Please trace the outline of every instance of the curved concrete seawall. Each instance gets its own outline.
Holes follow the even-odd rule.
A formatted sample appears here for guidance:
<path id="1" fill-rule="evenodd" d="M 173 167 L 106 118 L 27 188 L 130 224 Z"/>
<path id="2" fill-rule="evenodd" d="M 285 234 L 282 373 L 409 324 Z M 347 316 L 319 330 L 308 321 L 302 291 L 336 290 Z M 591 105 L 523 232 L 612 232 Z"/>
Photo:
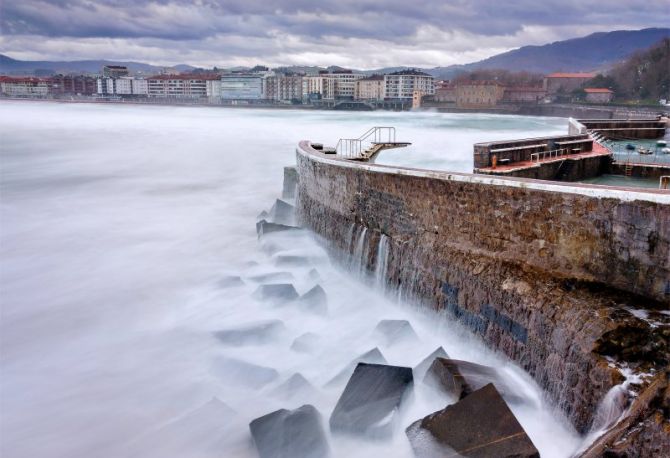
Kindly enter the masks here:
<path id="1" fill-rule="evenodd" d="M 363 237 L 356 250 L 364 266 L 383 273 L 385 283 L 415 297 L 419 301 L 460 321 L 493 347 L 507 354 L 533 375 L 581 432 L 588 430 L 599 401 L 614 386 L 623 380 L 616 366 L 627 365 L 658 371 L 667 366 L 667 348 L 639 352 L 633 357 L 615 342 L 631 328 L 640 329 L 641 342 L 633 342 L 625 348 L 668 339 L 630 313 L 621 313 L 622 307 L 666 309 L 670 296 L 670 193 L 657 191 L 641 193 L 595 186 L 578 186 L 528 180 L 407 169 L 352 162 L 316 151 L 305 141 L 297 149 L 298 192 L 297 205 L 300 220 L 344 252 L 355 252 L 353 239 Z M 381 243 L 387 251 L 379 257 Z"/>

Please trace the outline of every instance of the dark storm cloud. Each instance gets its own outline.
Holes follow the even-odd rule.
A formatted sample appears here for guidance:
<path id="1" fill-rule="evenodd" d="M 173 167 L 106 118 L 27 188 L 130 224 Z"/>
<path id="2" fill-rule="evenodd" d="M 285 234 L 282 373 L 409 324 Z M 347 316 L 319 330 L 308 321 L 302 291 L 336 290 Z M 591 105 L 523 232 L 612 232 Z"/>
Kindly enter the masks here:
<path id="1" fill-rule="evenodd" d="M 607 2 L 606 9 L 601 1 L 551 0 L 547 1 L 525 0 L 510 2 L 487 0 L 457 1 L 427 0 L 412 1 L 402 0 L 381 1 L 361 0 L 343 0 L 326 2 L 299 0 L 262 1 L 256 0 L 204 0 L 200 1 L 170 0 L 149 1 L 145 0 L 22 0 L 3 2 L 2 29 L 5 34 L 25 34 L 55 37 L 98 37 L 131 38 L 145 37 L 179 40 L 201 39 L 222 34 L 233 34 L 247 36 L 266 36 L 273 31 L 303 36 L 332 36 L 397 40 L 414 34 L 420 25 L 431 25 L 441 29 L 456 29 L 484 35 L 500 35 L 513 34 L 525 25 L 589 24 L 595 21 L 618 23 L 622 15 L 641 25 L 658 22 L 659 17 L 668 16 L 667 2 L 637 1 Z"/>
<path id="2" fill-rule="evenodd" d="M 526 44 L 538 44 L 585 35 L 597 31 L 665 26 L 669 16 L 667 0 L 611 0 L 605 4 L 600 0 L 355 0 L 0 0 L 0 52 L 22 59 L 79 59 L 92 58 L 141 59 L 160 64 L 187 62 L 200 65 L 223 64 L 246 65 L 250 63 L 314 65 L 332 64 L 370 68 L 399 65 L 444 65 L 470 62 Z"/>

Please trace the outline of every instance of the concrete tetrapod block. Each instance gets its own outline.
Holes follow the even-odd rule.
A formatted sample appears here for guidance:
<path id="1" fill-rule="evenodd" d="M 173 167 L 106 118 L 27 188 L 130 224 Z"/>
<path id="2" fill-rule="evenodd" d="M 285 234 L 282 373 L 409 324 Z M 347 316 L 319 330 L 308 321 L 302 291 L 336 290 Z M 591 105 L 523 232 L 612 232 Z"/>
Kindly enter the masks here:
<path id="1" fill-rule="evenodd" d="M 287 400 L 297 397 L 303 398 L 317 394 L 316 388 L 300 373 L 295 373 L 288 379 L 278 386 L 274 388 L 271 392 L 272 395 L 282 399 Z"/>
<path id="2" fill-rule="evenodd" d="M 229 384 L 246 386 L 248 388 L 260 388 L 279 378 L 279 374 L 275 369 L 258 365 L 233 358 L 222 357 L 217 360 L 214 368 L 215 372 L 224 382 Z"/>
<path id="3" fill-rule="evenodd" d="M 392 436 L 396 414 L 404 397 L 411 391 L 413 383 L 412 368 L 374 364 L 359 363 L 340 397 L 330 418 L 330 425 L 331 431 L 377 438 L 383 438 Z"/>
<path id="4" fill-rule="evenodd" d="M 259 286 L 253 294 L 254 298 L 261 300 L 267 300 L 277 304 L 281 304 L 292 301 L 300 297 L 292 284 L 265 284 Z"/>
<path id="5" fill-rule="evenodd" d="M 458 402 L 415 422 L 405 430 L 416 458 L 468 457 L 473 458 L 539 458 L 539 452 L 503 399 L 492 383 L 488 384 Z"/>
<path id="6" fill-rule="evenodd" d="M 270 219 L 275 223 L 290 225 L 292 225 L 294 222 L 295 207 L 292 205 L 278 198 L 275 203 L 272 207 L 270 211 Z"/>
<path id="7" fill-rule="evenodd" d="M 496 369 L 470 362 L 438 357 L 433 361 L 424 378 L 425 383 L 459 399 L 463 399 L 464 397 L 490 383 L 494 384 L 496 388 L 508 402 L 524 402 L 524 396 L 503 380 L 500 374 Z"/>
<path id="8" fill-rule="evenodd" d="M 281 232 L 286 231 L 297 230 L 300 228 L 293 226 L 287 225 L 274 223 L 270 222 L 265 219 L 262 219 L 256 223 L 256 228 L 258 237 L 261 237 L 266 234 L 276 232 Z"/>
<path id="9" fill-rule="evenodd" d="M 425 358 L 413 369 L 414 379 L 417 380 L 423 380 L 426 374 L 430 367 L 433 363 L 436 358 L 449 358 L 449 357 L 445 350 L 441 346 L 438 348 Z"/>
<path id="10" fill-rule="evenodd" d="M 214 332 L 214 336 L 222 342 L 232 346 L 239 346 L 253 344 L 261 344 L 270 342 L 278 338 L 287 329 L 281 320 L 266 320 L 252 323 L 235 328 L 226 329 Z"/>
<path id="11" fill-rule="evenodd" d="M 294 410 L 281 409 L 253 420 L 249 425 L 250 431 L 259 454 L 260 458 L 324 458 L 331 455 L 319 412 L 312 405 L 304 405 Z"/>
<path id="12" fill-rule="evenodd" d="M 381 320 L 377 325 L 374 332 L 376 336 L 382 340 L 384 344 L 388 346 L 400 342 L 417 341 L 418 337 L 411 325 L 407 320 Z"/>
<path id="13" fill-rule="evenodd" d="M 291 281 L 295 278 L 292 273 L 288 272 L 280 271 L 282 272 L 273 272 L 266 274 L 261 274 L 249 277 L 249 280 L 259 283 L 280 282 L 284 282 Z"/>
<path id="14" fill-rule="evenodd" d="M 330 388 L 345 383 L 351 376 L 359 363 L 378 364 L 387 364 L 387 361 L 379 349 L 376 347 L 371 350 L 359 356 L 353 360 L 334 377 L 323 386 L 326 388 Z"/>
<path id="15" fill-rule="evenodd" d="M 326 293 L 320 285 L 316 285 L 311 289 L 299 298 L 299 305 L 304 309 L 317 314 L 324 315 L 328 313 L 328 302 Z"/>
<path id="16" fill-rule="evenodd" d="M 230 288 L 242 286 L 245 284 L 241 277 L 239 276 L 227 275 L 229 276 L 224 276 L 218 280 L 218 286 L 222 288 Z"/>
<path id="17" fill-rule="evenodd" d="M 290 348 L 293 351 L 301 353 L 311 353 L 315 351 L 319 343 L 320 339 L 319 335 L 312 333 L 308 332 L 301 335 L 294 339 Z"/>

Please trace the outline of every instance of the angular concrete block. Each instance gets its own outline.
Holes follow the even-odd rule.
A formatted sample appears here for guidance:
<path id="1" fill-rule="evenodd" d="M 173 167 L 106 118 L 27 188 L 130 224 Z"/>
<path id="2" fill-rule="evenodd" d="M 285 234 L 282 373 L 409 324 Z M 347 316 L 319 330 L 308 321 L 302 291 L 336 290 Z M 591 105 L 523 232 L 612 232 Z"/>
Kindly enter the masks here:
<path id="1" fill-rule="evenodd" d="M 283 304 L 297 299 L 299 296 L 295 288 L 292 284 L 265 284 L 259 286 L 253 294 L 255 299 L 270 301 L 276 304 Z"/>
<path id="2" fill-rule="evenodd" d="M 381 320 L 377 325 L 374 331 L 376 337 L 382 341 L 384 345 L 389 346 L 401 342 L 417 341 L 418 337 L 411 325 L 407 320 Z"/>
<path id="3" fill-rule="evenodd" d="M 301 308 L 317 314 L 324 315 L 328 313 L 328 303 L 327 294 L 320 285 L 316 285 L 311 289 L 300 297 L 298 302 Z"/>
<path id="4" fill-rule="evenodd" d="M 259 454 L 260 458 L 325 458 L 331 455 L 319 412 L 312 405 L 304 405 L 294 410 L 282 409 L 253 420 L 249 426 L 252 437 Z"/>
<path id="5" fill-rule="evenodd" d="M 287 330 L 283 322 L 279 320 L 265 320 L 252 323 L 234 328 L 226 329 L 214 332 L 214 336 L 219 340 L 227 345 L 236 346 L 259 344 L 264 344 L 275 340 Z"/>
<path id="6" fill-rule="evenodd" d="M 465 361 L 437 357 L 432 363 L 424 378 L 424 382 L 458 399 L 462 399 L 471 393 L 490 383 L 494 384 L 496 388 L 508 402 L 523 402 L 523 395 L 511 385 L 504 381 L 499 372 L 493 368 Z"/>
<path id="7" fill-rule="evenodd" d="M 393 430 L 395 417 L 403 399 L 412 388 L 413 379 L 412 368 L 384 365 L 359 363 L 340 397 L 330 418 L 330 425 L 331 431 L 377 438 L 391 437 Z"/>
<path id="8" fill-rule="evenodd" d="M 405 430 L 417 458 L 441 458 L 447 456 L 459 456 L 475 458 L 540 458 L 538 451 L 501 396 L 492 384 L 488 384 L 458 402 L 415 422 Z"/>
<path id="9" fill-rule="evenodd" d="M 433 363 L 436 358 L 449 358 L 449 357 L 445 350 L 441 346 L 421 361 L 413 370 L 414 380 L 423 380 L 428 370 Z"/>

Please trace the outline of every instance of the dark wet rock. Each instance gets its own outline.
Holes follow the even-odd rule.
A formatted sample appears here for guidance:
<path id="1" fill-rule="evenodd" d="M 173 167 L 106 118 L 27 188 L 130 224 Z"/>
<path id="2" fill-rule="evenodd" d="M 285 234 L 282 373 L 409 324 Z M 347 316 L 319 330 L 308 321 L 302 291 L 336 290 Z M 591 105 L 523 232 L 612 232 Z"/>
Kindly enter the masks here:
<path id="1" fill-rule="evenodd" d="M 271 392 L 272 395 L 285 400 L 291 399 L 298 396 L 301 399 L 311 396 L 317 393 L 316 389 L 301 373 L 294 373 L 291 377 L 275 388 Z"/>
<path id="2" fill-rule="evenodd" d="M 260 388 L 277 379 L 279 375 L 275 369 L 250 363 L 236 359 L 235 358 L 219 358 L 215 366 L 215 371 L 226 383 L 238 385 L 242 385 L 252 388 Z"/>
<path id="3" fill-rule="evenodd" d="M 281 232 L 288 231 L 296 230 L 300 229 L 294 226 L 275 223 L 269 222 L 263 219 L 256 223 L 256 228 L 258 236 L 261 237 L 266 234 L 277 232 Z"/>
<path id="4" fill-rule="evenodd" d="M 406 342 L 418 340 L 418 338 L 410 323 L 406 320 L 381 320 L 377 325 L 374 332 L 376 336 L 387 346 L 400 342 Z"/>
<path id="5" fill-rule="evenodd" d="M 268 300 L 280 304 L 292 301 L 300 297 L 292 284 L 266 284 L 264 285 L 260 285 L 254 293 L 254 298 L 261 300 Z"/>
<path id="6" fill-rule="evenodd" d="M 224 288 L 230 288 L 242 286 L 244 285 L 244 283 L 240 276 L 223 276 L 218 282 L 219 287 Z"/>
<path id="7" fill-rule="evenodd" d="M 436 358 L 449 358 L 449 357 L 445 350 L 441 346 L 421 361 L 413 370 L 414 380 L 423 380 L 428 370 L 433 363 Z"/>
<path id="8" fill-rule="evenodd" d="M 145 435 L 130 444 L 124 451 L 123 456 L 130 458 L 163 458 L 167 456 L 215 456 L 221 449 L 230 435 L 231 418 L 236 415 L 235 411 L 217 398 L 213 398 L 203 405 L 182 415 Z"/>
<path id="9" fill-rule="evenodd" d="M 329 448 L 319 412 L 312 405 L 304 405 L 294 410 L 281 409 L 251 421 L 249 427 L 260 458 L 321 458 L 329 456 Z"/>
<path id="10" fill-rule="evenodd" d="M 439 458 L 447 456 L 459 456 L 477 458 L 539 458 L 538 451 L 501 396 L 492 384 L 488 384 L 458 402 L 415 422 L 407 428 L 406 433 L 417 458 Z"/>
<path id="11" fill-rule="evenodd" d="M 350 434 L 363 435 L 376 438 L 387 437 L 392 434 L 396 413 L 399 408 L 404 397 L 411 390 L 413 382 L 412 368 L 375 364 L 359 363 L 340 397 L 330 418 L 330 427 L 332 432 L 342 432 Z"/>
<path id="12" fill-rule="evenodd" d="M 624 322 L 615 328 L 603 334 L 596 342 L 594 351 L 599 354 L 612 357 L 618 360 L 640 362 L 651 362 L 666 365 L 670 362 L 670 326 L 652 326 L 643 320 L 631 316 L 624 318 Z"/>
<path id="13" fill-rule="evenodd" d="M 301 353 L 312 353 L 315 349 L 318 344 L 319 340 L 319 336 L 313 333 L 308 332 L 301 335 L 296 338 L 293 342 L 290 348 L 292 350 Z"/>
<path id="14" fill-rule="evenodd" d="M 387 364 L 387 361 L 379 349 L 375 347 L 375 348 L 359 356 L 353 360 L 341 371 L 325 385 L 326 388 L 330 388 L 345 383 L 350 377 L 359 363 L 380 364 Z"/>
<path id="15" fill-rule="evenodd" d="M 465 361 L 442 358 L 438 357 L 433 361 L 424 378 L 424 382 L 458 399 L 462 399 L 471 393 L 490 383 L 494 384 L 496 388 L 508 402 L 523 402 L 523 396 L 503 380 L 499 372 L 493 368 Z"/>
<path id="16" fill-rule="evenodd" d="M 308 272 L 307 277 L 310 279 L 316 282 L 321 281 L 321 276 L 318 271 L 317 269 L 313 268 Z"/>
<path id="17" fill-rule="evenodd" d="M 277 254 L 273 259 L 276 266 L 301 267 L 306 267 L 310 265 L 311 261 L 309 257 L 301 255 L 282 254 Z"/>
<path id="18" fill-rule="evenodd" d="M 281 271 L 283 272 L 274 272 L 266 274 L 262 274 L 249 277 L 249 280 L 259 283 L 274 283 L 279 282 L 292 281 L 294 278 L 293 273 Z"/>
<path id="19" fill-rule="evenodd" d="M 275 340 L 287 329 L 281 320 L 267 320 L 253 323 L 243 326 L 235 328 L 216 331 L 214 334 L 217 339 L 228 345 L 237 346 L 255 344 L 264 344 Z"/>
<path id="20" fill-rule="evenodd" d="M 328 302 L 326 293 L 320 285 L 316 285 L 311 289 L 299 298 L 299 303 L 302 308 L 311 312 L 323 315 L 327 314 L 328 310 Z"/>
<path id="21" fill-rule="evenodd" d="M 294 206 L 282 200 L 277 199 L 270 211 L 270 218 L 273 222 L 288 225 L 292 225 L 294 221 L 294 214 L 295 210 Z"/>
<path id="22" fill-rule="evenodd" d="M 257 221 L 263 220 L 267 220 L 269 217 L 270 216 L 268 212 L 264 210 L 258 215 L 257 216 Z"/>

